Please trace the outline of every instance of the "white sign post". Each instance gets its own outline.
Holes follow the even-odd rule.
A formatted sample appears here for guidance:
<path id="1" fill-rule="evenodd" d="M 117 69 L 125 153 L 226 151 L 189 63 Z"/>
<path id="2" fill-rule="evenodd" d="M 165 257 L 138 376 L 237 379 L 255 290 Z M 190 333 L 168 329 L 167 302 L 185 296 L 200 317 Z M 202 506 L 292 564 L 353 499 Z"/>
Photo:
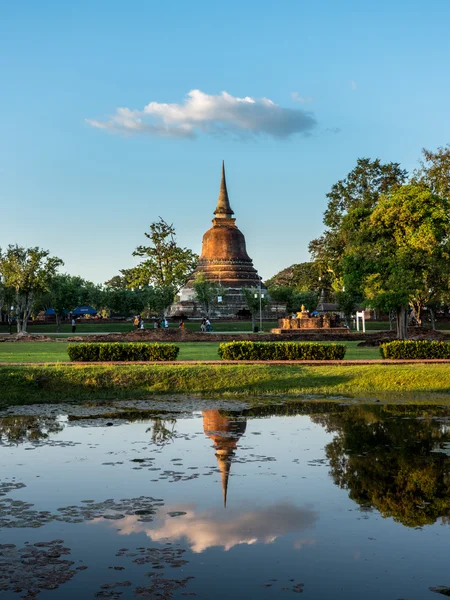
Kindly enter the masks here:
<path id="1" fill-rule="evenodd" d="M 356 314 L 356 323 L 357 331 L 360 331 L 359 323 L 359 319 L 361 319 L 362 327 L 363 332 L 365 333 L 365 315 L 364 311 L 357 311 Z"/>

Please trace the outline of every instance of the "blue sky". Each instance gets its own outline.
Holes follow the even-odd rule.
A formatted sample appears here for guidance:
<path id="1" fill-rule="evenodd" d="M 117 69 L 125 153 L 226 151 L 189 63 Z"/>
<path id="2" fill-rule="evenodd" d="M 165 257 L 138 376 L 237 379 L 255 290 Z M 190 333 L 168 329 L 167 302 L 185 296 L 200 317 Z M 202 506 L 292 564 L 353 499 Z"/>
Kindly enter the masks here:
<path id="1" fill-rule="evenodd" d="M 133 264 L 132 250 L 144 241 L 144 232 L 159 215 L 176 226 L 180 243 L 200 252 L 202 234 L 209 228 L 219 189 L 221 159 L 225 159 L 230 199 L 239 226 L 246 236 L 248 251 L 261 275 L 267 278 L 285 266 L 308 259 L 307 243 L 322 232 L 322 216 L 329 187 L 351 170 L 359 156 L 399 161 L 407 170 L 415 168 L 422 146 L 432 149 L 450 142 L 449 96 L 450 92 L 450 4 L 449 0 L 359 2 L 355 0 L 308 2 L 302 0 L 205 2 L 173 0 L 169 3 L 146 1 L 10 2 L 0 7 L 0 247 L 13 243 L 42 246 L 65 260 L 65 270 L 100 283 Z M 127 117 L 114 118 L 117 107 L 128 108 Z M 187 102 L 190 90 L 202 91 Z"/>

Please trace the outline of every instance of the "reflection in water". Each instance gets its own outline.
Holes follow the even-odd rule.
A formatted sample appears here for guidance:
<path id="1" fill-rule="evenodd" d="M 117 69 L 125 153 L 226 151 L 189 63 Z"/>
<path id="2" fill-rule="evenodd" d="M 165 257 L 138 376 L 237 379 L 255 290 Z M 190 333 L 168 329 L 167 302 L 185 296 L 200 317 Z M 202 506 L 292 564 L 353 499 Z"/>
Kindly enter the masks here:
<path id="1" fill-rule="evenodd" d="M 231 467 L 232 457 L 234 456 L 238 441 L 246 431 L 246 420 L 233 418 L 221 414 L 219 410 L 202 410 L 204 433 L 213 440 L 221 476 L 224 506 L 226 509 L 227 501 L 228 481 Z"/>
<path id="2" fill-rule="evenodd" d="M 332 442 L 326 446 L 326 454 L 330 461 L 331 474 L 336 485 L 349 490 L 350 499 L 368 508 L 375 508 L 385 517 L 391 517 L 406 526 L 413 527 L 434 523 L 439 517 L 446 523 L 450 518 L 450 456 L 444 452 L 439 452 L 440 447 L 450 443 L 450 431 L 445 419 L 430 416 L 422 409 L 415 409 L 416 415 L 420 414 L 420 418 L 414 418 L 414 408 L 406 411 L 400 407 L 391 406 L 380 411 L 370 407 L 349 408 L 342 413 L 331 413 L 313 417 L 314 421 L 323 425 L 327 430 L 336 434 Z"/>
<path id="3" fill-rule="evenodd" d="M 20 444 L 27 442 L 33 442 L 48 439 L 51 434 L 59 433 L 63 428 L 63 424 L 54 417 L 42 417 L 31 415 L 25 415 L 17 416 L 13 415 L 0 418 L 0 443 Z"/>
<path id="4" fill-rule="evenodd" d="M 301 508 L 289 503 L 280 503 L 271 506 L 242 511 L 221 511 L 216 509 L 197 513 L 194 507 L 186 505 L 177 505 L 171 508 L 184 514 L 179 518 L 168 517 L 169 507 L 160 508 L 155 516 L 155 522 L 151 524 L 140 521 L 138 516 L 128 516 L 120 522 L 120 535 L 144 532 L 153 541 L 158 542 L 186 540 L 193 551 L 198 553 L 215 546 L 228 550 L 239 544 L 271 543 L 279 537 L 288 534 L 300 533 L 313 526 L 318 519 L 318 514 L 310 508 Z M 296 548 L 306 545 L 314 545 L 314 538 L 300 538 L 295 541 Z M 96 523 L 105 523 L 102 519 Z"/>

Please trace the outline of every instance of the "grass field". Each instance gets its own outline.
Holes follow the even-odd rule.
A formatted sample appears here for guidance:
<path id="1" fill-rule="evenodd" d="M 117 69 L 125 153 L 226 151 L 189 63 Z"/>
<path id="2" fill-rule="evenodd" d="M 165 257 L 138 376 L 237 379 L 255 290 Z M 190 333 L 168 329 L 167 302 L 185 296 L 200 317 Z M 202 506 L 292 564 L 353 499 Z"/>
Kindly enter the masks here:
<path id="1" fill-rule="evenodd" d="M 158 399 L 158 395 L 171 394 L 173 402 L 184 399 L 188 396 L 213 398 L 244 399 L 261 402 L 292 399 L 299 401 L 325 399 L 337 401 L 364 402 L 373 399 L 390 403 L 434 403 L 450 405 L 450 365 L 355 365 L 351 366 L 263 365 L 114 365 L 61 365 L 0 366 L 0 408 L 20 404 L 61 402 L 66 401 L 99 403 L 113 399 L 140 398 Z"/>
<path id="2" fill-rule="evenodd" d="M 64 342 L 51 343 L 39 342 L 18 342 L 16 343 L 0 343 L 0 362 L 27 362 L 31 363 L 42 362 L 65 362 L 69 361 L 67 350 L 68 343 Z M 219 342 L 181 342 L 176 344 L 180 346 L 179 360 L 219 360 L 217 352 Z M 367 360 L 380 358 L 379 350 L 375 347 L 357 347 L 358 341 L 351 341 L 345 343 L 347 350 L 345 358 L 351 360 Z"/>
<path id="3" fill-rule="evenodd" d="M 80 320 L 77 324 L 76 334 L 122 332 L 126 332 L 135 329 L 131 323 L 103 323 L 99 321 Z M 213 330 L 216 332 L 252 332 L 252 325 L 251 321 L 213 321 Z M 50 335 L 57 333 L 55 324 L 41 324 L 39 325 L 29 325 L 28 330 L 29 333 L 43 333 Z M 371 321 L 366 323 L 366 328 L 368 331 L 389 329 L 389 323 L 380 321 Z M 278 326 L 277 321 L 263 321 L 263 330 L 267 332 Z M 185 324 L 185 328 L 191 331 L 200 331 L 200 323 L 187 321 Z M 71 335 L 71 326 L 68 324 L 62 324 L 59 330 L 60 334 L 64 334 Z M 7 325 L 0 325 L 0 333 L 6 333 L 10 331 Z M 174 328 L 178 327 L 178 323 L 170 323 L 169 326 Z M 151 328 L 153 323 L 147 322 L 147 328 Z"/>

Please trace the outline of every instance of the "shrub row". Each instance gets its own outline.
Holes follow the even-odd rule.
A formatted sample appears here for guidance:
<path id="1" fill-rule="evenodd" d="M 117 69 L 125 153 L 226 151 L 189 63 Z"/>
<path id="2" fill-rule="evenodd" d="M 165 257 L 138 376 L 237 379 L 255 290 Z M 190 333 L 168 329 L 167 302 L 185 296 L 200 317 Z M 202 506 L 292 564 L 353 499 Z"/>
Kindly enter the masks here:
<path id="1" fill-rule="evenodd" d="M 70 344 L 68 347 L 68 353 L 71 360 L 76 361 L 92 362 L 99 361 L 169 361 L 176 360 L 179 351 L 179 347 L 173 344 L 147 343 L 129 343 L 114 342 L 110 343 L 86 343 Z"/>
<path id="2" fill-rule="evenodd" d="M 388 359 L 450 359 L 450 343 L 438 341 L 430 341 L 424 340 L 416 341 L 412 340 L 408 341 L 403 341 L 397 340 L 380 345 L 380 352 L 382 357 Z"/>
<path id="3" fill-rule="evenodd" d="M 346 350 L 346 346 L 341 344 L 330 344 L 326 345 L 317 343 L 305 342 L 307 343 L 289 342 L 263 342 L 241 341 L 232 341 L 234 342 L 221 343 L 218 350 L 219 356 L 225 360 L 340 360 L 344 358 Z"/>

